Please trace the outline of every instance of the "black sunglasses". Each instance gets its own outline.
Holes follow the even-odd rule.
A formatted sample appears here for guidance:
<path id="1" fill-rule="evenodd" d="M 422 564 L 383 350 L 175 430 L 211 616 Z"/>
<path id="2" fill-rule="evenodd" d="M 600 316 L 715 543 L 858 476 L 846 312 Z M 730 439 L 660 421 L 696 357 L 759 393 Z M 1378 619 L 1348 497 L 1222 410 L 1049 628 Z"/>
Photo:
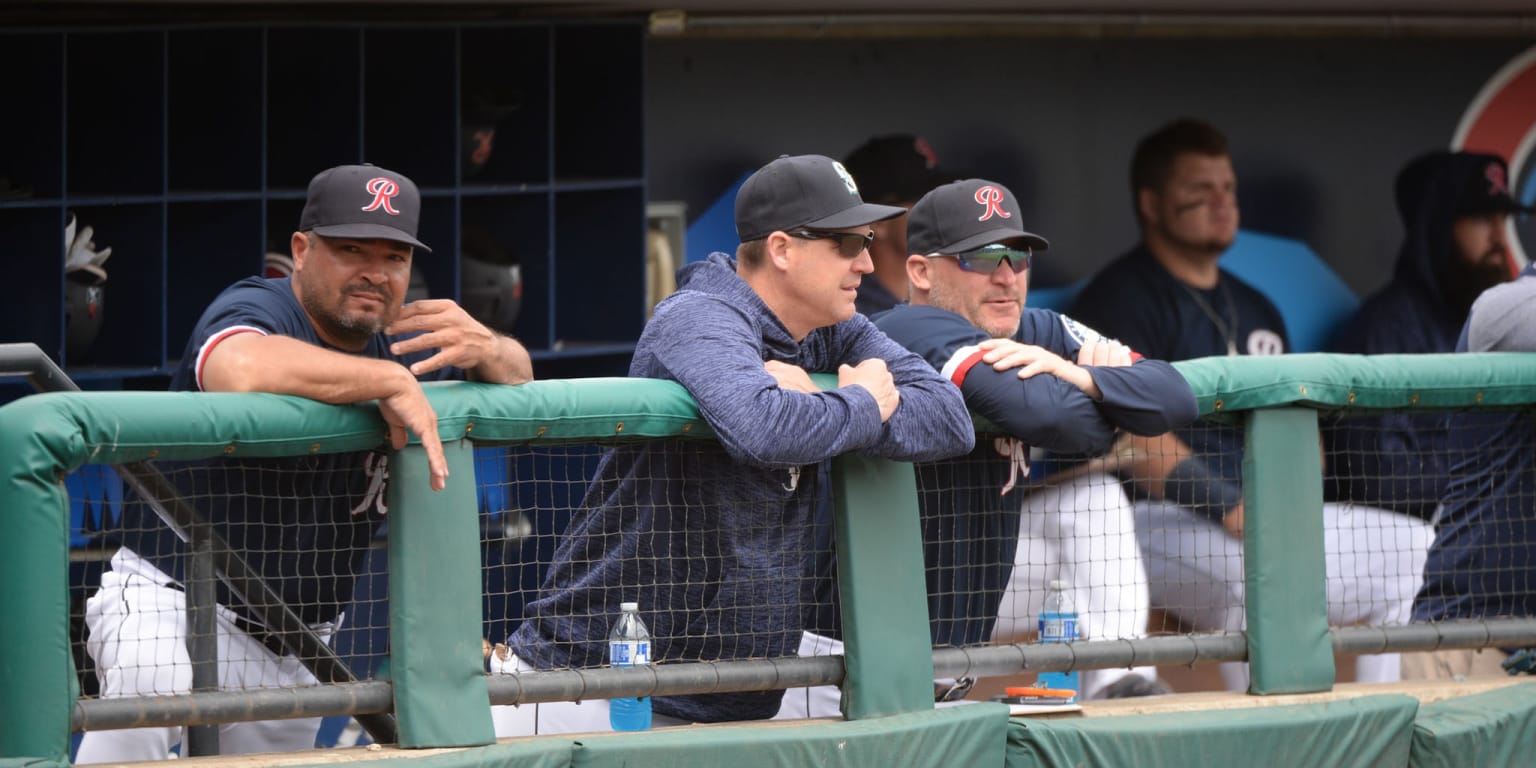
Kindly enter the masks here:
<path id="1" fill-rule="evenodd" d="M 846 258 L 855 258 L 863 251 L 869 248 L 875 239 L 873 233 L 821 232 L 806 230 L 799 230 L 786 233 L 799 239 L 812 240 L 837 240 L 837 249 L 840 255 Z"/>
<path id="2" fill-rule="evenodd" d="M 1032 251 L 1029 247 L 1013 248 L 994 244 L 970 251 L 952 254 L 929 253 L 928 258 L 955 258 L 962 270 L 990 274 L 998 268 L 1004 259 L 1008 260 L 1010 267 L 1014 273 L 1022 273 L 1031 267 Z"/>

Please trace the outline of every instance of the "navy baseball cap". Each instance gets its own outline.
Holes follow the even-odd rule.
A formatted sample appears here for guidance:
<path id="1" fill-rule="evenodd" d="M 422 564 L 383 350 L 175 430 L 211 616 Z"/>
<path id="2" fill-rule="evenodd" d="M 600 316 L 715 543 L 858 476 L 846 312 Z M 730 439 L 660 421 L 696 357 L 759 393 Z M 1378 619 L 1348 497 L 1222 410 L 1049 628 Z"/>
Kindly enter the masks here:
<path id="1" fill-rule="evenodd" d="M 866 203 L 861 198 L 855 180 L 840 163 L 822 155 L 781 156 L 748 177 L 738 192 L 735 201 L 735 222 L 739 239 L 743 242 L 764 238 L 774 232 L 801 228 L 833 230 L 864 225 L 896 217 L 906 213 L 904 208 Z"/>
<path id="2" fill-rule="evenodd" d="M 1472 167 L 1467 169 L 1456 207 L 1457 215 L 1470 215 L 1498 213 L 1532 212 L 1531 208 L 1520 204 L 1513 196 L 1510 190 L 1507 163 L 1498 155 L 1466 153 Z"/>
<path id="3" fill-rule="evenodd" d="M 1020 240 L 1033 250 L 1047 250 L 1049 246 L 1047 239 L 1025 230 L 1017 199 L 1008 188 L 999 183 L 980 179 L 965 179 L 940 186 L 927 193 L 912 207 L 907 220 L 908 250 L 914 254 L 951 254 L 967 252 L 983 246 L 1008 240 Z"/>
<path id="4" fill-rule="evenodd" d="M 313 231 L 321 236 L 363 239 L 380 239 L 404 243 L 427 252 L 432 250 L 416 238 L 420 212 L 420 195 L 415 183 L 403 175 L 372 165 L 344 165 L 322 171 L 311 179 L 299 226 L 299 231 Z"/>

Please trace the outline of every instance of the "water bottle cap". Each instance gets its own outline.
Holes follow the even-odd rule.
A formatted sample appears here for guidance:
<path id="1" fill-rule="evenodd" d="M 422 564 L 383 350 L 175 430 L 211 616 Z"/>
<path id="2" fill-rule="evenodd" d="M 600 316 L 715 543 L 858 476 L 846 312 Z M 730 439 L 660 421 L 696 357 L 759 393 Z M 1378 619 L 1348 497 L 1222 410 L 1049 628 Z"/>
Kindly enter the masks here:
<path id="1" fill-rule="evenodd" d="M 1067 583 L 1063 580 L 1058 579 L 1049 581 L 1049 589 L 1060 591 L 1067 589 Z"/>
<path id="2" fill-rule="evenodd" d="M 638 612 L 638 602 L 621 602 L 620 607 L 622 612 Z"/>

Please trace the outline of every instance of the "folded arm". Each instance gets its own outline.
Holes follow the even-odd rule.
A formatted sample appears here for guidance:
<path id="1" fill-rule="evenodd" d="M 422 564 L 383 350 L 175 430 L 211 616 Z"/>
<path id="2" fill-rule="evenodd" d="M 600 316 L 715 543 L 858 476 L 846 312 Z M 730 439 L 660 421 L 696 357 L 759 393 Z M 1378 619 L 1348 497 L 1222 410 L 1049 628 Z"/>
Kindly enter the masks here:
<path id="1" fill-rule="evenodd" d="M 198 383 L 205 392 L 260 392 L 294 395 L 332 404 L 348 404 L 377 399 L 381 412 L 389 426 L 391 442 L 396 449 L 405 447 L 408 432 L 416 432 L 428 454 L 431 487 L 437 491 L 445 487 L 448 471 L 437 430 L 437 417 L 414 375 L 403 366 L 392 361 L 363 357 L 325 349 L 290 337 L 252 332 L 235 333 L 222 339 L 205 352 L 199 363 Z"/>

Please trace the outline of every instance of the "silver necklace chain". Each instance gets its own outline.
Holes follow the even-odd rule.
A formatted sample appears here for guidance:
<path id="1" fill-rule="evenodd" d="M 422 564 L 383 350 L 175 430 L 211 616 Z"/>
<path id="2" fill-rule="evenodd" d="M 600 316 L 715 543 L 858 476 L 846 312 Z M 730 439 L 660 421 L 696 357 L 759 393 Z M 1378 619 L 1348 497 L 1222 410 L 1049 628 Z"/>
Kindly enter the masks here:
<path id="1" fill-rule="evenodd" d="M 1197 289 L 1181 281 L 1178 281 L 1221 334 L 1226 343 L 1228 357 L 1239 355 L 1236 337 L 1239 327 L 1238 313 L 1227 283 L 1218 278 L 1218 284 L 1228 311 L 1230 324 L 1222 319 L 1212 306 L 1205 299 Z"/>

